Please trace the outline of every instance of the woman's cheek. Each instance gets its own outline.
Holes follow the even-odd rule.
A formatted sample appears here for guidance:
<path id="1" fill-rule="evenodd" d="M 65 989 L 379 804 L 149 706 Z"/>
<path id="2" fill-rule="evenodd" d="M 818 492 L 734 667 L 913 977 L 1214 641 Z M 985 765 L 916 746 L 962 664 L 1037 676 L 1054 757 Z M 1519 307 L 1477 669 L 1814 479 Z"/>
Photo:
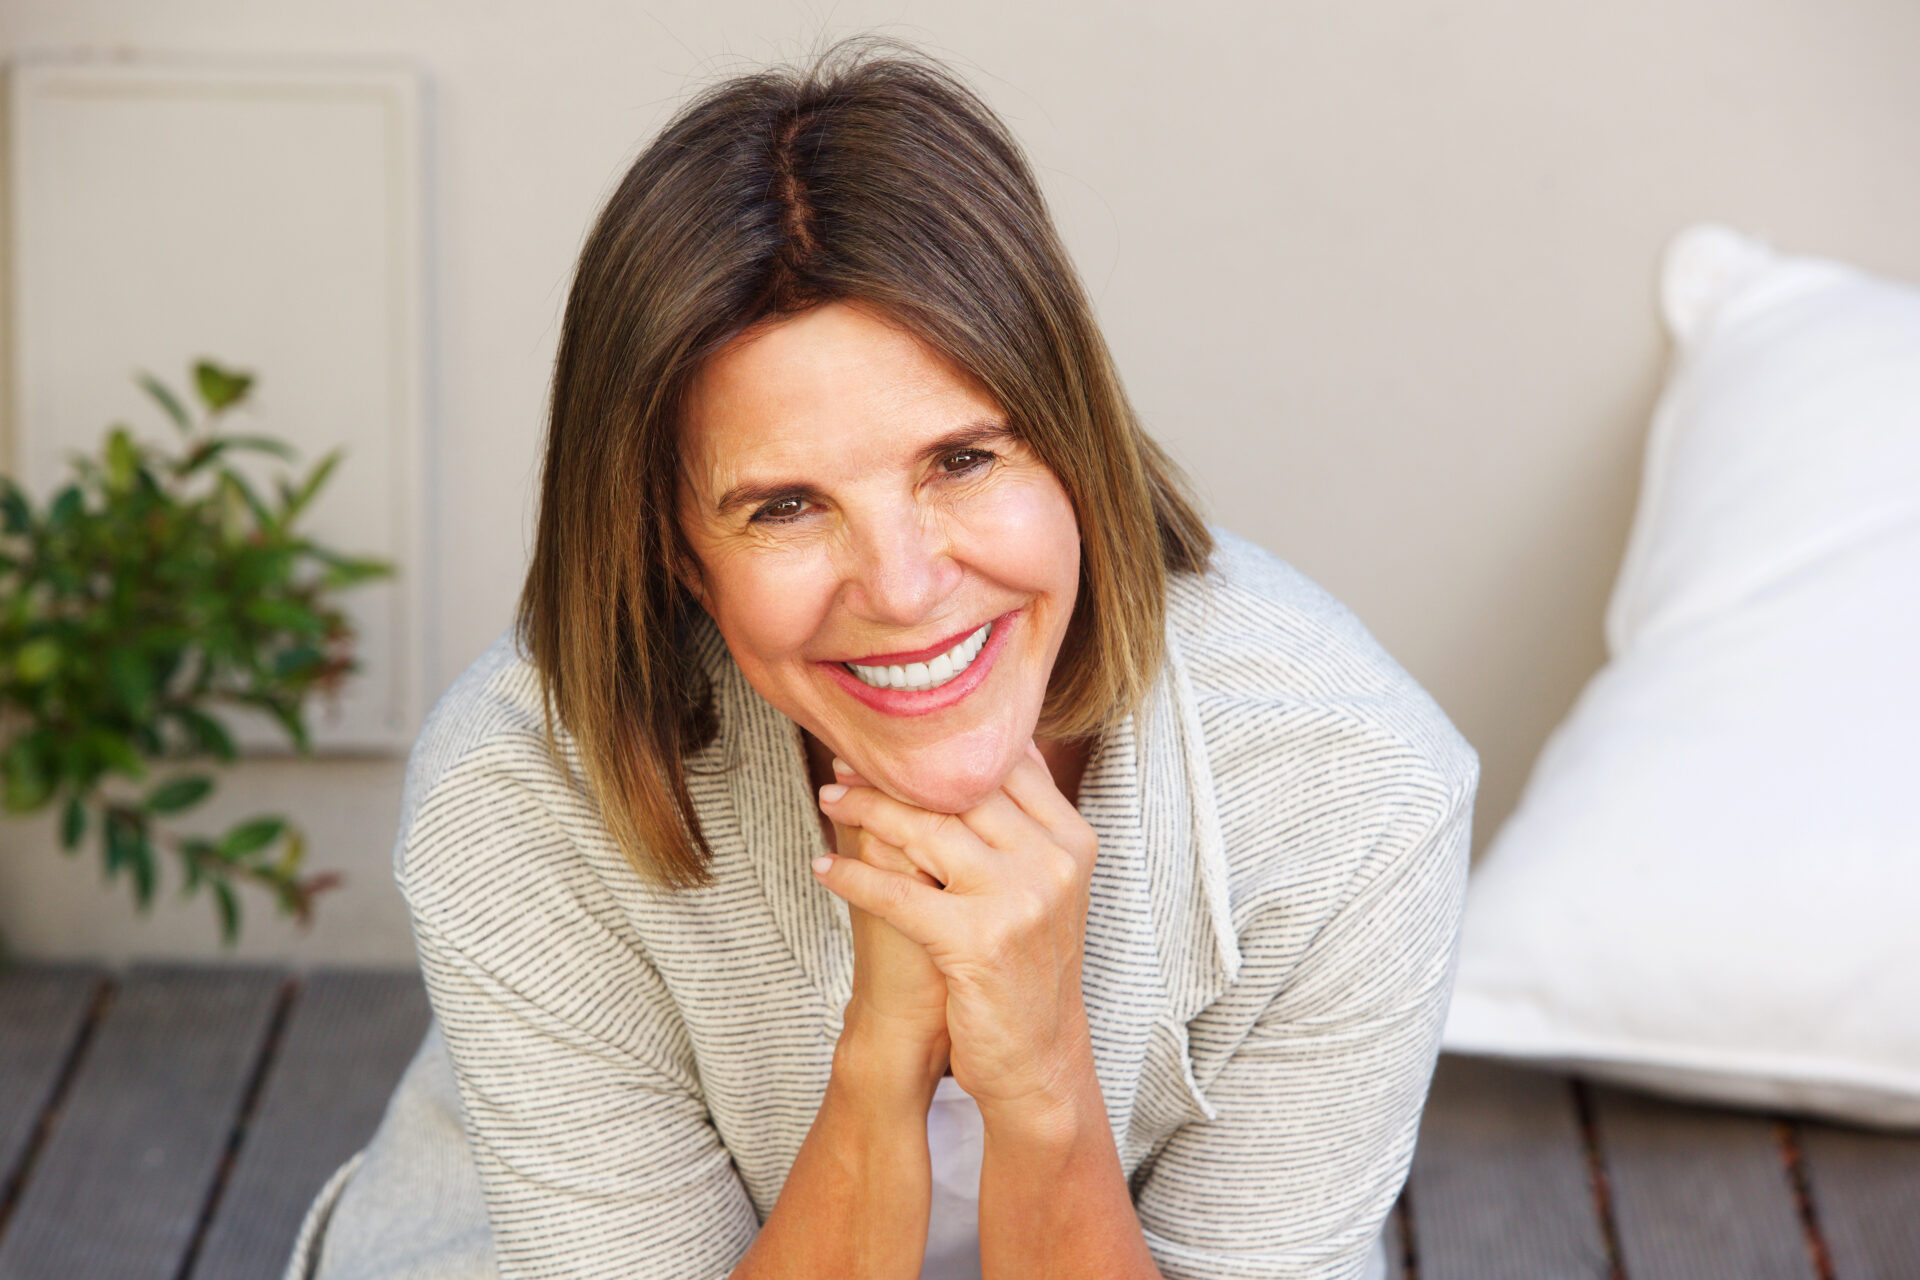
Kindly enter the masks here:
<path id="1" fill-rule="evenodd" d="M 772 661 L 789 652 L 803 648 L 820 629 L 837 580 L 824 550 L 813 548 L 790 552 L 757 548 L 723 562 L 719 567 L 723 630 L 731 643 L 737 636 L 762 661 Z"/>
<path id="2" fill-rule="evenodd" d="M 1078 582 L 1080 540 L 1071 505 L 1059 483 L 1049 475 L 1013 478 L 987 488 L 960 505 L 955 524 L 963 530 L 976 567 L 1009 586 L 1028 590 L 1069 589 Z"/>

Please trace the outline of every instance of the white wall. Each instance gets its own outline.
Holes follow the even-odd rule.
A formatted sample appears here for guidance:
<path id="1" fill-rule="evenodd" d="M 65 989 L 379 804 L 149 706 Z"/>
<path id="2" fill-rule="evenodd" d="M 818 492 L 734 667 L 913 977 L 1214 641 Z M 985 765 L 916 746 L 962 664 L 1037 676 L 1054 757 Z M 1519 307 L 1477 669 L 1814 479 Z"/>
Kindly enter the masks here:
<path id="1" fill-rule="evenodd" d="M 1403 0 L 1375 4 L 841 3 L 453 3 L 449 0 L 9 0 L 0 12 L 0 50 L 390 58 L 417 62 L 431 80 L 433 462 L 430 687 L 441 688 L 505 626 L 524 563 L 546 381 L 573 255 L 599 199 L 693 84 L 858 28 L 904 36 L 953 61 L 1006 117 L 1035 160 L 1138 406 L 1198 479 L 1218 519 L 1293 561 L 1344 599 L 1439 700 L 1483 756 L 1476 849 L 1512 807 L 1534 752 L 1601 658 L 1600 618 L 1635 498 L 1639 449 L 1664 355 L 1653 306 L 1653 261 L 1671 231 L 1704 217 L 1920 281 L 1918 8 L 1902 0 L 1622 0 L 1612 5 Z M 223 804 L 296 812 L 316 836 L 315 858 L 352 878 L 303 938 L 253 906 L 244 956 L 388 963 L 411 955 L 387 871 L 403 760 L 248 763 L 222 790 Z M 97 886 L 93 862 L 61 860 L 43 823 L 0 822 L 0 927 L 28 954 L 214 954 L 205 904 L 141 919 Z"/>

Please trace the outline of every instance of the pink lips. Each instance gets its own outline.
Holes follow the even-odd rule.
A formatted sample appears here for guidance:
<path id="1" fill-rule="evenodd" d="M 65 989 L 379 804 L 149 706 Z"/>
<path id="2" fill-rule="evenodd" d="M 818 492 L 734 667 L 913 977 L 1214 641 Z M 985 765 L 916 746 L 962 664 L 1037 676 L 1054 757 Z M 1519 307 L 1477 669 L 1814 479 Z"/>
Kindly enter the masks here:
<path id="1" fill-rule="evenodd" d="M 979 629 L 979 623 L 942 641 L 919 650 L 884 654 L 878 654 L 841 660 L 848 663 L 865 666 L 906 665 L 910 663 L 927 661 L 952 649 Z"/>
<path id="2" fill-rule="evenodd" d="M 903 716 L 923 715 L 942 710 L 960 701 L 983 683 L 1023 610 L 1015 610 L 993 620 L 992 630 L 980 653 L 965 671 L 938 688 L 922 691 L 876 688 L 862 682 L 836 660 L 817 664 L 846 691 L 865 705 L 884 714 Z M 968 635 L 970 630 L 938 646 L 907 655 L 886 655 L 860 660 L 861 665 L 881 665 L 923 660 L 948 650 Z"/>

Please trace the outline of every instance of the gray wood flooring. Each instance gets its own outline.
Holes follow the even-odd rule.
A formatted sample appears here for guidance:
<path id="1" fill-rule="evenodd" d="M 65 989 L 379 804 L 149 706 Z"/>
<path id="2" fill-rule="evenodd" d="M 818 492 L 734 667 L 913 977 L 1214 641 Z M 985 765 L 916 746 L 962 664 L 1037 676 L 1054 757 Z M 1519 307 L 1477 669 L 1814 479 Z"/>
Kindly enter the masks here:
<path id="1" fill-rule="evenodd" d="M 427 1024 L 427 1004 L 413 974 L 138 967 L 124 974 L 23 965 L 0 977 L 0 1280 L 276 1280 L 306 1206 L 326 1177 L 367 1139 Z M 1393 1280 L 1920 1280 L 1920 1135 L 1888 1135 L 1780 1117 L 1681 1105 L 1494 1062 L 1444 1057 L 1436 1075 L 1406 1192 L 1389 1223 Z"/>

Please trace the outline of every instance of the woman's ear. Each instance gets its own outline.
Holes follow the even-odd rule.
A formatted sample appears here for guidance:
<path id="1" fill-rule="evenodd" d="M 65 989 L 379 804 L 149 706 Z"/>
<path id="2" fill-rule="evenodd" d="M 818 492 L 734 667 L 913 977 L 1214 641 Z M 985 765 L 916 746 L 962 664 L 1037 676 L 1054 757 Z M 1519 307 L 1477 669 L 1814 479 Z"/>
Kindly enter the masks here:
<path id="1" fill-rule="evenodd" d="M 675 581 L 705 609 L 707 606 L 707 598 L 698 562 L 682 544 L 676 544 L 672 551 L 671 570 Z"/>

